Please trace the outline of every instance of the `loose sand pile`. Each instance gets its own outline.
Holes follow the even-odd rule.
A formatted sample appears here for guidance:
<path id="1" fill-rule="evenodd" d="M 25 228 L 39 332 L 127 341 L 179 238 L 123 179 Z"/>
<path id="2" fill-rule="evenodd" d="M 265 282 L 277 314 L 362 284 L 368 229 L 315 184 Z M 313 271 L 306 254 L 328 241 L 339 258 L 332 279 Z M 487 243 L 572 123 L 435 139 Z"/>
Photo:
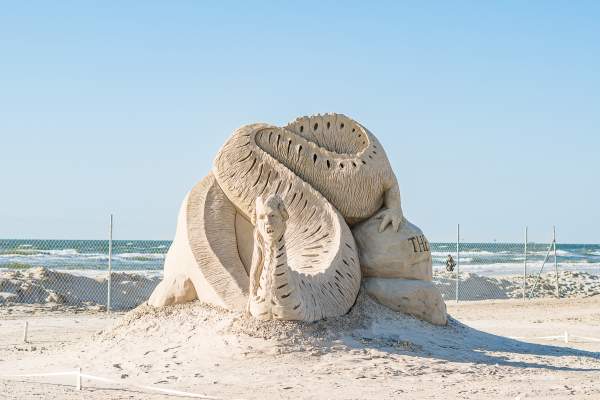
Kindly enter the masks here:
<path id="1" fill-rule="evenodd" d="M 13 303 L 28 304 L 48 304 L 81 307 L 85 308 L 100 305 L 106 305 L 107 293 L 107 282 L 106 277 L 93 278 L 65 272 L 54 271 L 43 267 L 37 267 L 24 270 L 6 270 L 0 271 L 0 305 Z M 116 310 L 121 309 L 130 309 L 147 300 L 156 285 L 160 282 L 160 278 L 152 278 L 137 274 L 120 272 L 112 274 L 112 285 L 111 308 Z"/>
<path id="2" fill-rule="evenodd" d="M 279 354 L 298 351 L 327 352 L 339 347 L 342 342 L 351 347 L 366 343 L 382 341 L 392 346 L 401 346 L 407 350 L 420 348 L 420 345 L 414 345 L 407 340 L 418 332 L 422 335 L 424 331 L 446 335 L 459 329 L 459 324 L 453 321 L 446 327 L 437 327 L 400 313 L 395 312 L 379 304 L 361 291 L 354 306 L 347 315 L 311 323 L 296 321 L 261 321 L 237 312 L 230 311 L 196 301 L 191 303 L 167 307 L 158 309 L 144 304 L 129 312 L 113 327 L 98 334 L 96 340 L 103 343 L 121 342 L 137 335 L 152 333 L 167 334 L 169 327 L 177 327 L 193 340 L 196 330 L 212 329 L 215 335 L 230 336 L 242 336 L 268 342 L 277 346 Z"/>
<path id="3" fill-rule="evenodd" d="M 495 277 L 481 276 L 474 273 L 460 273 L 460 300 L 506 299 L 511 298 L 521 298 L 523 294 L 523 276 L 507 276 Z M 582 298 L 600 294 L 600 276 L 583 272 L 559 271 L 558 276 L 558 282 L 560 289 L 560 297 L 565 298 Z M 541 275 L 538 280 L 538 275 L 527 275 L 526 294 L 528 298 L 533 290 L 532 298 L 556 297 L 556 275 L 553 271 Z M 456 272 L 434 271 L 433 281 L 442 292 L 444 299 L 450 300 L 455 298 L 456 284 Z"/>
<path id="4" fill-rule="evenodd" d="M 259 321 L 238 312 L 233 312 L 196 301 L 191 303 L 158 309 L 144 304 L 129 312 L 114 326 L 97 334 L 91 346 L 95 348 L 128 351 L 137 338 L 144 338 L 145 343 L 167 342 L 158 351 L 168 352 L 172 348 L 177 348 L 179 352 L 192 354 L 200 349 L 222 350 L 224 341 L 229 357 L 240 358 L 256 351 L 272 355 L 293 353 L 312 356 L 329 354 L 344 351 L 353 354 L 361 354 L 369 349 L 400 354 L 474 361 L 484 361 L 489 359 L 487 352 L 526 352 L 524 343 L 476 331 L 451 318 L 447 326 L 442 327 L 429 324 L 408 315 L 392 311 L 369 297 L 361 290 L 354 306 L 347 315 L 311 323 L 292 321 Z"/>

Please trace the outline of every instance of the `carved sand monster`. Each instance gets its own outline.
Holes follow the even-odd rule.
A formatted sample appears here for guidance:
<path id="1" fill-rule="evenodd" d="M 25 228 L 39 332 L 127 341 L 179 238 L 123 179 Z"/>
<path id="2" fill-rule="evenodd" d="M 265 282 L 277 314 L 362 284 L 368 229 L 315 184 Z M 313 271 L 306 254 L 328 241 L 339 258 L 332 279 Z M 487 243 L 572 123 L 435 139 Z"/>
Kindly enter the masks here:
<path id="1" fill-rule="evenodd" d="M 180 212 L 176 237 L 165 261 L 165 277 L 148 302 L 156 306 L 185 301 L 194 298 L 236 310 L 248 309 L 256 317 L 312 321 L 346 313 L 354 303 L 361 283 L 361 273 L 357 247 L 349 226 L 373 217 L 380 219 L 377 231 L 397 231 L 404 221 L 397 181 L 384 151 L 375 137 L 360 124 L 341 114 L 328 114 L 299 118 L 282 128 L 265 124 L 254 124 L 240 127 L 222 147 L 214 162 L 213 171 L 186 196 Z"/>

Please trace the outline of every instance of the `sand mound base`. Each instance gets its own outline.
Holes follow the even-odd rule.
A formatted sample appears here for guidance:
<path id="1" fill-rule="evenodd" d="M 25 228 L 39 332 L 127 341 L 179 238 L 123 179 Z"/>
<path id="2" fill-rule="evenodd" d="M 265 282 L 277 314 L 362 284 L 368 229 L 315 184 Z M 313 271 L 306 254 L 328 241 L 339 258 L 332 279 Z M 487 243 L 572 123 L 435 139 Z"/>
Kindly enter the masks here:
<path id="1" fill-rule="evenodd" d="M 395 312 L 376 302 L 361 290 L 355 304 L 349 313 L 343 316 L 311 323 L 292 321 L 259 321 L 238 312 L 233 312 L 198 302 L 167 307 L 159 309 L 143 305 L 128 313 L 112 327 L 97 334 L 93 339 L 95 349 L 121 352 L 168 353 L 175 349 L 193 364 L 195 359 L 226 357 L 240 361 L 248 357 L 277 355 L 293 353 L 297 357 L 333 354 L 340 352 L 347 354 L 364 354 L 373 350 L 383 352 L 386 356 L 403 354 L 412 356 L 440 358 L 452 361 L 488 362 L 499 363 L 503 359 L 494 353 L 533 354 L 546 355 L 556 350 L 550 346 L 540 346 L 486 333 L 469 327 L 451 318 L 447 326 L 436 326 L 401 313 Z"/>
<path id="2" fill-rule="evenodd" d="M 516 351 L 520 353 L 525 348 L 532 345 L 479 331 L 464 325 L 450 317 L 447 326 L 437 326 L 389 309 L 371 298 L 361 289 L 356 302 L 348 314 L 311 323 L 299 321 L 261 321 L 246 315 L 196 301 L 186 304 L 157 308 L 144 304 L 129 312 L 114 326 L 97 334 L 94 339 L 103 345 L 124 344 L 138 338 L 144 338 L 143 343 L 159 340 L 182 349 L 197 351 L 212 341 L 214 346 L 210 351 L 226 345 L 229 355 L 247 355 L 249 350 L 276 354 L 303 352 L 308 355 L 325 354 L 329 352 L 343 350 L 350 351 L 371 348 L 394 352 L 465 359 L 472 361 L 487 359 L 486 351 Z"/>
<path id="3" fill-rule="evenodd" d="M 207 330 L 217 337 L 235 337 L 244 340 L 260 342 L 266 346 L 272 346 L 278 354 L 299 351 L 317 352 L 321 353 L 344 348 L 361 347 L 361 344 L 376 342 L 381 339 L 392 346 L 399 346 L 407 350 L 415 350 L 422 346 L 411 343 L 408 339 L 418 331 L 421 337 L 425 331 L 446 335 L 461 328 L 458 324 L 452 323 L 447 327 L 438 327 L 416 319 L 410 316 L 395 312 L 379 304 L 361 291 L 354 306 L 347 315 L 311 323 L 296 321 L 260 321 L 238 312 L 234 312 L 198 302 L 161 308 L 155 308 L 144 304 L 126 314 L 115 326 L 98 334 L 95 339 L 106 344 L 127 341 L 137 336 L 151 337 L 157 335 L 162 337 L 173 335 L 173 343 L 183 340 L 190 346 L 196 340 L 206 340 Z"/>

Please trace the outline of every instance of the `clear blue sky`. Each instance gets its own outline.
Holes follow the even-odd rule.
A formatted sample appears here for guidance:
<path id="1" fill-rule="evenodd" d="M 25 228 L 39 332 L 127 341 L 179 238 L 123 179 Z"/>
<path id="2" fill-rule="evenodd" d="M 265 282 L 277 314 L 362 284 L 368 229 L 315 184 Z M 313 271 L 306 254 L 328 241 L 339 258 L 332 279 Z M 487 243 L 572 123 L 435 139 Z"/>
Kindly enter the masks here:
<path id="1" fill-rule="evenodd" d="M 178 208 L 186 192 L 209 171 L 215 152 L 237 126 L 254 122 L 283 124 L 299 115 L 321 112 L 342 112 L 360 121 L 376 134 L 385 147 L 400 183 L 406 216 L 425 230 L 431 241 L 452 240 L 459 221 L 465 240 L 519 240 L 526 223 L 534 240 L 548 239 L 555 223 L 561 242 L 600 242 L 600 2 L 588 1 L 416 2 L 321 2 L 275 3 L 159 1 L 18 1 L 2 3 L 0 22 L 0 238 L 105 238 L 109 212 L 116 213 L 115 237 L 169 239 L 173 236 Z"/>

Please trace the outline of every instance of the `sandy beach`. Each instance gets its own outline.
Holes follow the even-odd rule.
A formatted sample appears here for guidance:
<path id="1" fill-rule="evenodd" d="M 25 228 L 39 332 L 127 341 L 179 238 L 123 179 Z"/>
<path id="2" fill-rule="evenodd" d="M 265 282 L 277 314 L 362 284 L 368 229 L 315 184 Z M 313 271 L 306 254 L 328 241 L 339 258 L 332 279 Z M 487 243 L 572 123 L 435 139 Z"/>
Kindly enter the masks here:
<path id="1" fill-rule="evenodd" d="M 5 378 L 0 380 L 0 397 L 10 399 L 49 398 L 80 399 L 159 399 L 166 395 L 138 388 L 143 385 L 185 391 L 221 399 L 330 398 L 348 399 L 443 398 L 481 399 L 555 399 L 598 398 L 600 391 L 600 340 L 600 316 L 600 296 L 577 299 L 557 299 L 477 301 L 458 303 L 446 302 L 452 319 L 448 327 L 437 327 L 391 311 L 362 295 L 349 315 L 312 324 L 288 322 L 257 323 L 238 314 L 203 305 L 198 302 L 156 310 L 143 305 L 128 313 L 107 313 L 95 311 L 50 311 L 46 308 L 23 305 L 0 308 L 0 372 L 15 374 L 66 371 L 81 367 L 84 373 L 111 379 L 114 383 L 83 381 L 84 392 L 74 391 L 74 377 Z M 23 320 L 29 321 L 29 343 L 22 343 Z M 570 334 L 568 344 L 562 338 L 566 330 Z"/>
<path id="2" fill-rule="evenodd" d="M 0 18 L 0 316 L 0 400 L 146 400 L 184 398 L 215 400 L 455 400 L 600 400 L 600 111 L 600 2 L 379 2 L 135 1 L 4 1 Z"/>

